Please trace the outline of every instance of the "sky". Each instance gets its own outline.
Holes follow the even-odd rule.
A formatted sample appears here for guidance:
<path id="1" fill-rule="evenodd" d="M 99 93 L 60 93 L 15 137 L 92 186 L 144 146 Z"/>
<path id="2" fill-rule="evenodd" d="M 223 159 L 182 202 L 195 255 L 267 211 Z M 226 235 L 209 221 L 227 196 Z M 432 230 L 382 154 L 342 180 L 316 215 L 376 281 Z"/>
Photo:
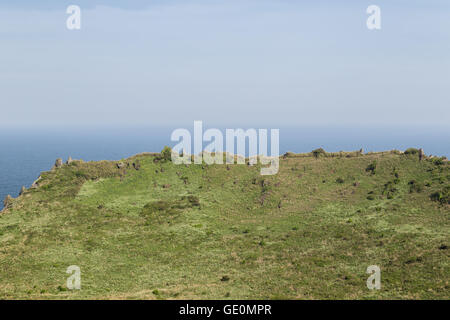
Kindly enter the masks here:
<path id="1" fill-rule="evenodd" d="M 265 125 L 270 127 L 316 125 L 407 125 L 448 126 L 450 121 L 450 2 L 446 0 L 297 1 L 291 0 L 168 0 L 164 1 L 30 0 L 14 1 L 0 0 L 0 126 L 145 125 L 174 125 L 201 120 L 208 124 L 227 127 Z M 81 30 L 68 30 L 66 7 L 72 3 L 81 7 Z M 381 7 L 381 30 L 368 30 L 366 8 L 373 4 Z"/>

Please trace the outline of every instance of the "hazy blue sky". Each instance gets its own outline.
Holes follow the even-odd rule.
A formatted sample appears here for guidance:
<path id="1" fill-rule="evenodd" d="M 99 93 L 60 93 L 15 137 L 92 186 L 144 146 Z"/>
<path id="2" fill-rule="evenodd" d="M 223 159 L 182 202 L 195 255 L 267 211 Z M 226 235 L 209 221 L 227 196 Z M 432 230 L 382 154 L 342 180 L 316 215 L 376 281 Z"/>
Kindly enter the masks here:
<path id="1" fill-rule="evenodd" d="M 213 0 L 208 1 L 188 0 L 150 1 L 40 0 L 12 1 L 0 0 L 0 125 L 138 124 L 174 124 L 203 120 L 206 124 L 250 126 L 256 124 L 266 124 L 271 127 L 311 124 L 399 124 L 450 125 L 450 0 L 398 1 L 363 1 Z M 82 28 L 78 31 L 66 30 L 66 6 L 76 4 L 82 8 Z M 366 8 L 372 4 L 381 6 L 382 30 L 371 31 L 366 28 Z"/>

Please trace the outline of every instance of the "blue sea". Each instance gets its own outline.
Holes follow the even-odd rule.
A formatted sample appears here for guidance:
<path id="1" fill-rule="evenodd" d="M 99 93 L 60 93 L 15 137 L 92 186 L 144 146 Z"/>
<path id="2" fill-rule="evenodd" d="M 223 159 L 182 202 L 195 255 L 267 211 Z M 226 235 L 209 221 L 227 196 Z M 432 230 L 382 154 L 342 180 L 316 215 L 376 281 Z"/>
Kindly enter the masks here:
<path id="1" fill-rule="evenodd" d="M 159 152 L 165 145 L 174 146 L 175 142 L 170 141 L 171 132 L 178 127 L 128 128 L 120 128 L 91 127 L 87 128 L 0 128 L 0 210 L 3 205 L 3 200 L 6 195 L 17 196 L 22 186 L 29 187 L 42 171 L 50 170 L 57 158 L 63 158 L 64 162 L 70 155 L 73 159 L 94 160 L 117 160 L 128 157 L 141 152 Z M 362 148 L 366 151 L 379 151 L 395 149 L 404 150 L 410 147 L 422 147 L 426 154 L 450 157 L 450 127 L 398 127 L 330 126 L 303 126 L 280 128 L 280 155 L 286 151 L 299 152 L 308 152 L 316 148 L 321 147 L 330 152 L 358 150 Z M 192 132 L 192 127 L 185 127 Z"/>

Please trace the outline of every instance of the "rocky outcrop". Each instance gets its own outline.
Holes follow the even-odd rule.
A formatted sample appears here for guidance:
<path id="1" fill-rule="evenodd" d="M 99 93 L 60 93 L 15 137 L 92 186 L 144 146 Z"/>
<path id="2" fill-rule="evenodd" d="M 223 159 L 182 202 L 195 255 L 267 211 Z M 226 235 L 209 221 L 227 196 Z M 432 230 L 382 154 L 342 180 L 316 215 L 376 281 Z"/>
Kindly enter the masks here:
<path id="1" fill-rule="evenodd" d="M 25 193 L 26 191 L 26 189 L 23 185 L 19 193 L 19 196 Z"/>
<path id="2" fill-rule="evenodd" d="M 295 156 L 295 153 L 290 151 L 287 151 L 283 156 L 284 159 Z"/>
<path id="3" fill-rule="evenodd" d="M 67 161 L 66 162 L 67 165 L 70 165 L 74 160 L 70 157 L 72 156 L 69 156 Z"/>
<path id="4" fill-rule="evenodd" d="M 53 169 L 54 168 L 61 168 L 63 165 L 63 160 L 60 158 L 56 159 Z"/>
<path id="5" fill-rule="evenodd" d="M 8 209 L 12 207 L 13 198 L 9 195 L 7 195 L 4 200 L 3 202 L 4 206 L 4 209 Z"/>
<path id="6" fill-rule="evenodd" d="M 39 179 L 40 181 L 41 177 L 40 175 L 37 180 L 35 180 L 31 186 L 32 189 L 38 188 L 39 184 Z"/>
<path id="7" fill-rule="evenodd" d="M 419 161 L 422 161 L 423 160 L 425 156 L 424 152 L 422 148 L 420 148 L 419 151 Z"/>

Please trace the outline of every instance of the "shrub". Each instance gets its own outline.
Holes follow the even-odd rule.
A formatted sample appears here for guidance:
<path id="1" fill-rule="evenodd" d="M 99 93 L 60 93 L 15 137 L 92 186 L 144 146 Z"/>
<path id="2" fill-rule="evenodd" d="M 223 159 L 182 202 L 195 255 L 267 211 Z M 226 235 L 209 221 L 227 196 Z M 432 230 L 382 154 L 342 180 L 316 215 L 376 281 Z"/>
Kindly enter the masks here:
<path id="1" fill-rule="evenodd" d="M 200 202 L 198 197 L 191 195 L 187 196 L 183 196 L 178 200 L 161 200 L 149 203 L 144 206 L 141 212 L 141 216 L 148 216 L 161 214 L 174 215 L 180 213 L 183 209 L 196 207 L 200 207 Z"/>
<path id="2" fill-rule="evenodd" d="M 431 200 L 439 202 L 442 204 L 450 204 L 450 186 L 446 186 L 442 191 L 438 191 L 431 194 L 430 196 Z"/>
<path id="3" fill-rule="evenodd" d="M 431 160 L 434 165 L 438 165 L 439 166 L 444 164 L 444 160 L 446 160 L 446 157 L 441 157 L 437 158 L 434 158 Z"/>
<path id="4" fill-rule="evenodd" d="M 165 212 L 170 210 L 171 209 L 171 205 L 170 202 L 161 200 L 160 201 L 152 202 L 145 205 L 142 211 L 142 214 L 152 214 L 160 212 Z"/>
<path id="5" fill-rule="evenodd" d="M 339 176 L 336 180 L 336 183 L 340 184 L 344 183 L 344 179 L 340 177 Z"/>
<path id="6" fill-rule="evenodd" d="M 230 279 L 230 277 L 226 275 L 222 277 L 221 280 L 223 282 L 229 281 Z"/>
<path id="7" fill-rule="evenodd" d="M 81 170 L 77 170 L 79 171 L 75 171 L 74 173 L 77 178 L 89 179 L 87 178 L 89 178 L 87 173 Z"/>
<path id="8" fill-rule="evenodd" d="M 378 162 L 374 161 L 368 165 L 365 170 L 367 172 L 371 172 L 372 176 L 373 175 L 376 173 L 377 163 Z"/>
<path id="9" fill-rule="evenodd" d="M 164 161 L 171 161 L 171 155 L 172 151 L 170 147 L 166 146 L 165 146 L 161 152 L 161 155 Z"/>
<path id="10" fill-rule="evenodd" d="M 398 191 L 397 188 L 394 187 L 395 181 L 388 181 L 388 182 L 384 184 L 384 188 L 382 194 L 387 196 L 387 199 L 393 199 L 395 194 Z"/>
<path id="11" fill-rule="evenodd" d="M 430 196 L 431 200 L 441 202 L 441 201 L 443 198 L 443 196 L 441 192 L 438 191 L 433 193 Z"/>
<path id="12" fill-rule="evenodd" d="M 399 174 L 397 170 L 398 169 L 394 167 L 392 173 L 396 179 L 399 179 Z"/>
<path id="13" fill-rule="evenodd" d="M 415 148 L 409 148 L 405 150 L 404 154 L 408 155 L 412 155 L 419 154 L 419 149 Z"/>
<path id="14" fill-rule="evenodd" d="M 200 206 L 200 202 L 198 197 L 193 195 L 189 195 L 188 197 L 187 195 L 187 199 L 190 205 L 195 206 Z M 181 199 L 183 200 L 186 198 L 184 197 Z"/>
<path id="15" fill-rule="evenodd" d="M 171 158 L 172 150 L 170 147 L 166 146 L 165 146 L 161 152 L 155 156 L 154 162 L 166 162 L 171 161 Z"/>
<path id="16" fill-rule="evenodd" d="M 311 152 L 315 158 L 317 158 L 322 155 L 326 155 L 326 151 L 322 148 L 317 148 L 319 149 L 316 149 Z"/>
<path id="17" fill-rule="evenodd" d="M 419 193 L 422 192 L 423 188 L 423 185 L 415 180 L 412 180 L 408 182 L 409 188 L 409 192 L 411 193 L 415 192 Z"/>

